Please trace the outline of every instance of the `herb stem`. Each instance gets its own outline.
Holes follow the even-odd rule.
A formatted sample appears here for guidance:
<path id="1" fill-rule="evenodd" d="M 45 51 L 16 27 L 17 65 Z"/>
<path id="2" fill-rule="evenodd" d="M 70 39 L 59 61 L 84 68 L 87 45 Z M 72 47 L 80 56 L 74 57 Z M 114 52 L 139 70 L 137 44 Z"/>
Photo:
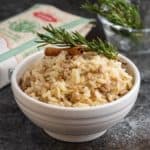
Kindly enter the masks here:
<path id="1" fill-rule="evenodd" d="M 126 0 L 97 0 L 97 3 L 92 3 L 88 1 L 81 6 L 83 8 L 91 12 L 96 13 L 104 17 L 110 21 L 115 24 L 120 25 L 124 27 L 127 27 L 135 29 L 141 29 L 142 27 L 142 23 L 138 8 L 133 4 L 126 2 Z"/>
<path id="2" fill-rule="evenodd" d="M 98 53 L 98 54 L 102 54 L 107 57 L 110 58 L 114 59 L 116 58 L 118 54 L 117 50 L 114 46 L 109 43 L 107 43 L 103 41 L 99 38 L 89 41 L 79 33 L 78 32 L 74 32 L 70 33 L 65 30 L 61 28 L 54 28 L 53 26 L 49 25 L 49 26 L 42 28 L 48 33 L 37 33 L 39 40 L 35 42 L 41 43 L 40 44 L 40 46 L 45 46 L 49 44 L 55 45 L 61 47 L 73 47 L 84 46 L 86 51 L 94 51 Z"/>

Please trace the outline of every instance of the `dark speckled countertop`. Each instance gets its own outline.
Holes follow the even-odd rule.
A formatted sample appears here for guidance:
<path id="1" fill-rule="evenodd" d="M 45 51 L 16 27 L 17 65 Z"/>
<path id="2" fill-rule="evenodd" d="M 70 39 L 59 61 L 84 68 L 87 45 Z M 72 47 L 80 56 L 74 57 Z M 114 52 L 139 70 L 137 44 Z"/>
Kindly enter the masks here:
<path id="1" fill-rule="evenodd" d="M 141 87 L 139 95 L 136 104 L 132 110 L 124 120 L 113 127 L 107 131 L 105 135 L 93 141 L 85 143 L 81 143 L 77 144 L 71 143 L 61 142 L 47 136 L 43 131 L 43 130 L 37 127 L 28 120 L 22 113 L 17 106 L 12 94 L 11 88 L 9 85 L 1 90 L 0 91 L 0 150 L 149 150 L 150 148 L 150 54 L 148 55 L 133 56 L 129 56 L 136 64 L 139 68 L 144 78 L 141 82 Z M 36 3 L 42 3 L 42 2 L 51 4 L 59 8 L 69 12 L 83 16 L 90 16 L 88 14 L 79 8 L 80 4 L 83 3 L 83 0 L 44 0 L 46 1 L 38 0 L 0 0 L 0 21 L 9 17 L 13 15 L 21 12 Z M 89 37 L 94 37 L 98 32 L 98 28 L 94 28 L 89 35 Z"/>

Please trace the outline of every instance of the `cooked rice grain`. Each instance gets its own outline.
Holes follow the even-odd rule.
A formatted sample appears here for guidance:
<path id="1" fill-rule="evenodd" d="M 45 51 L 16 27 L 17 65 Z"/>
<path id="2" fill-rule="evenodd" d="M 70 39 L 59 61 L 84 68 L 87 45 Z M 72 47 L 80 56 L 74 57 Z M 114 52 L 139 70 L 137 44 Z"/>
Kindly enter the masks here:
<path id="1" fill-rule="evenodd" d="M 21 87 L 24 92 L 30 96 L 45 103 L 63 106 L 70 107 L 84 107 L 91 106 L 100 105 L 111 102 L 116 100 L 120 97 L 124 95 L 132 88 L 133 82 L 133 77 L 128 73 L 127 73 L 126 69 L 122 67 L 122 63 L 120 61 L 106 58 L 107 57 L 91 52 L 84 52 L 83 54 L 74 56 L 70 56 L 66 51 L 62 51 L 58 56 L 45 56 L 34 64 L 27 70 L 25 72 L 21 80 Z"/>

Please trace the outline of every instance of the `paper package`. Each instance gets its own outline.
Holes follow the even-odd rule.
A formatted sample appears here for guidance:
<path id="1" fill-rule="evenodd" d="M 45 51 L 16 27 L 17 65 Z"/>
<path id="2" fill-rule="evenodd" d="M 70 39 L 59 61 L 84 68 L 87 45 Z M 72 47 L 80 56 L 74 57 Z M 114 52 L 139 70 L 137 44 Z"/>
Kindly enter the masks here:
<path id="1" fill-rule="evenodd" d="M 60 27 L 65 29 L 69 31 L 79 31 L 81 34 L 86 35 L 91 28 L 91 25 L 89 25 L 90 19 L 85 18 L 73 15 L 63 11 L 50 5 L 38 4 L 37 4 L 32 7 L 26 11 L 18 15 L 8 19 L 0 23 L 0 88 L 1 88 L 8 84 L 10 81 L 11 74 L 17 64 L 23 60 L 24 58 L 33 53 L 39 50 L 41 50 L 37 48 L 37 43 L 35 42 L 36 38 L 36 33 L 42 31 L 42 26 L 48 26 L 46 25 L 51 24 L 55 27 Z"/>

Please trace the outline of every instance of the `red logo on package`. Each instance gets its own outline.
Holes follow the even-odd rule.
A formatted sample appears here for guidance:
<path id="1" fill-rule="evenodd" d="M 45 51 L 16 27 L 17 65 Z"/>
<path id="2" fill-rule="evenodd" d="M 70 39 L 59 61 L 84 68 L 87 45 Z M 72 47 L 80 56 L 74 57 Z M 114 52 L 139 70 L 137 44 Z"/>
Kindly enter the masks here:
<path id="1" fill-rule="evenodd" d="M 47 13 L 43 12 L 38 11 L 40 12 L 35 12 L 32 14 L 36 17 L 41 19 L 45 21 L 52 22 L 57 22 L 57 19 L 53 16 Z"/>

